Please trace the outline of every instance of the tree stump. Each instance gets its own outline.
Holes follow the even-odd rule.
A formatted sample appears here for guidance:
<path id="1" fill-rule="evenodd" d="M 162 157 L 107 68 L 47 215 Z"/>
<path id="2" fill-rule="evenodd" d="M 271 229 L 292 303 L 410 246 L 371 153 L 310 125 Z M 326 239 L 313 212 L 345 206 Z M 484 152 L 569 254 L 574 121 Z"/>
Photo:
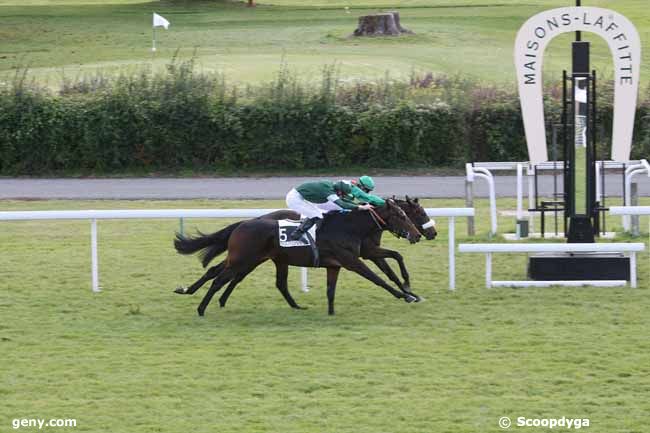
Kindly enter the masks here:
<path id="1" fill-rule="evenodd" d="M 404 28 L 401 24 L 399 12 L 395 11 L 390 11 L 389 13 L 393 14 L 396 26 L 401 33 L 414 34 L 411 30 Z"/>
<path id="2" fill-rule="evenodd" d="M 397 36 L 404 33 L 414 33 L 409 30 L 402 27 L 400 21 L 400 17 L 398 12 L 388 12 L 378 14 L 363 16 L 359 16 L 358 27 L 353 34 L 355 36 Z"/>

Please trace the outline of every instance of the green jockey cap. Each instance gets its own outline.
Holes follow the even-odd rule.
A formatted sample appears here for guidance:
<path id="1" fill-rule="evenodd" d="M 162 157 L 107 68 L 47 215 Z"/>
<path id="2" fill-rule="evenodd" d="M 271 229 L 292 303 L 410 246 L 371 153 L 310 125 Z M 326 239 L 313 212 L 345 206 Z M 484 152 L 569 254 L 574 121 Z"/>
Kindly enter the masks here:
<path id="1" fill-rule="evenodd" d="M 375 184 L 373 180 L 370 176 L 365 175 L 360 177 L 358 181 L 359 185 L 363 187 L 367 192 L 374 190 L 375 186 Z"/>
<path id="2" fill-rule="evenodd" d="M 363 176 L 360 178 L 355 183 L 354 180 L 351 186 L 352 192 L 353 197 L 359 202 L 363 202 L 368 203 L 374 206 L 385 206 L 385 201 L 381 198 L 369 193 L 370 190 L 374 188 L 374 183 L 372 179 L 368 176 Z"/>

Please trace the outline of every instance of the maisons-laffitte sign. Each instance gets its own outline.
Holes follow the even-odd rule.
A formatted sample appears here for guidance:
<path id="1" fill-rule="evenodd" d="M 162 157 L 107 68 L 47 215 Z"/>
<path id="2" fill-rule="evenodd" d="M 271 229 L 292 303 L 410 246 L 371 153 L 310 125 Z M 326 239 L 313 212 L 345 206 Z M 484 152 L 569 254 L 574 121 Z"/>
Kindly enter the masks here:
<path id="1" fill-rule="evenodd" d="M 531 17 L 519 30 L 515 44 L 515 61 L 519 92 L 530 161 L 535 164 L 548 160 L 547 151 L 542 92 L 542 68 L 544 52 L 550 41 L 555 37 L 563 33 L 579 31 L 596 33 L 607 41 L 613 57 L 615 73 L 614 117 L 612 151 L 611 158 L 616 161 L 629 161 L 638 91 L 641 56 L 640 38 L 634 25 L 624 16 L 612 10 L 593 7 L 568 7 L 549 10 Z"/>

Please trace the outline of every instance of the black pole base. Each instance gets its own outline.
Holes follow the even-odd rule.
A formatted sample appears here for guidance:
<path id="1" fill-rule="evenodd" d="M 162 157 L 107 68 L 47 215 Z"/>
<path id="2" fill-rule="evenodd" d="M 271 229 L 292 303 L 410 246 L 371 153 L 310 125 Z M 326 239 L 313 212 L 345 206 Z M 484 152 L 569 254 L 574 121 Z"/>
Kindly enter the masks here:
<path id="1" fill-rule="evenodd" d="M 630 259 L 621 253 L 549 253 L 545 254 L 537 254 L 529 256 L 528 275 L 531 280 L 542 281 L 583 280 L 630 280 Z"/>
<path id="2" fill-rule="evenodd" d="M 582 215 L 577 215 L 569 218 L 569 229 L 567 243 L 595 243 L 594 231 L 591 220 L 588 216 Z"/>

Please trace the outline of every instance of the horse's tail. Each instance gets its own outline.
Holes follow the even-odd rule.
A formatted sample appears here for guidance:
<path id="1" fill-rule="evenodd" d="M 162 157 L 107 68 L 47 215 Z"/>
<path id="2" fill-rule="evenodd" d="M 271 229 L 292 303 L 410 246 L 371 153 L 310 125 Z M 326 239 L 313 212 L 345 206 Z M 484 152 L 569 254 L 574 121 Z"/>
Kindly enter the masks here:
<path id="1" fill-rule="evenodd" d="M 198 236 L 194 237 L 187 237 L 181 234 L 177 233 L 174 242 L 175 249 L 181 254 L 192 254 L 201 251 L 199 253 L 203 267 L 207 267 L 210 261 L 222 253 L 227 250 L 228 242 L 230 236 L 234 230 L 242 223 L 238 222 L 232 224 L 221 230 L 211 234 L 204 234 L 200 232 Z"/>

